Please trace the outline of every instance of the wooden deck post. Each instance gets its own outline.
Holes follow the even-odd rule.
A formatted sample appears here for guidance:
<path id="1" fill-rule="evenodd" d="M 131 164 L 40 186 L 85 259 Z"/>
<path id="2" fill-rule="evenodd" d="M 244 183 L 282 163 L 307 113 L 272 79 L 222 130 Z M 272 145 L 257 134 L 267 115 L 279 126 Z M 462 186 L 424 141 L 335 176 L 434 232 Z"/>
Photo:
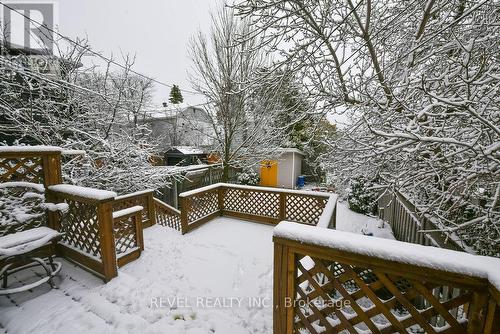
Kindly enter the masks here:
<path id="1" fill-rule="evenodd" d="M 220 214 L 220 216 L 223 216 L 224 210 L 224 196 L 225 190 L 223 186 L 221 186 L 217 188 L 218 194 L 218 207 Z"/>
<path id="2" fill-rule="evenodd" d="M 330 218 L 329 228 L 332 229 L 336 229 L 336 222 L 337 210 L 337 206 L 338 206 L 336 203 L 331 219 Z"/>
<path id="3" fill-rule="evenodd" d="M 154 201 L 153 192 L 152 192 L 147 195 L 147 208 L 146 208 L 149 220 L 149 226 L 152 226 L 156 224 L 156 215 Z M 142 222 L 141 225 L 142 227 Z"/>
<path id="4" fill-rule="evenodd" d="M 182 234 L 186 234 L 188 231 L 188 215 L 187 198 L 183 197 L 179 197 L 180 206 L 181 216 L 181 232 Z"/>
<path id="5" fill-rule="evenodd" d="M 296 270 L 295 261 L 295 255 L 289 251 L 289 247 L 274 240 L 274 269 L 273 276 L 274 280 L 273 285 L 273 334 L 291 334 L 293 331 L 294 313 L 294 309 L 293 305 L 295 293 L 294 291 L 295 287 Z"/>
<path id="6" fill-rule="evenodd" d="M 140 248 L 142 252 L 144 249 L 143 229 L 142 224 L 142 217 L 141 210 L 134 215 L 135 230 L 136 236 L 136 241 L 139 248 Z"/>
<path id="7" fill-rule="evenodd" d="M 62 184 L 61 160 L 61 156 L 60 152 L 56 152 L 42 156 L 42 165 L 44 177 L 44 187 L 46 188 L 51 185 Z M 47 226 L 56 230 L 60 230 L 60 213 L 47 210 Z M 51 192 L 47 191 L 46 194 L 46 202 L 56 203 L 57 199 Z"/>
<path id="8" fill-rule="evenodd" d="M 116 251 L 113 228 L 112 207 L 112 200 L 100 202 L 97 205 L 97 216 L 99 224 L 101 260 L 102 260 L 104 277 L 106 282 L 117 276 L 117 268 Z"/>
<path id="9" fill-rule="evenodd" d="M 280 192 L 279 195 L 279 219 L 280 221 L 285 220 L 286 214 L 286 195 L 284 192 Z"/>

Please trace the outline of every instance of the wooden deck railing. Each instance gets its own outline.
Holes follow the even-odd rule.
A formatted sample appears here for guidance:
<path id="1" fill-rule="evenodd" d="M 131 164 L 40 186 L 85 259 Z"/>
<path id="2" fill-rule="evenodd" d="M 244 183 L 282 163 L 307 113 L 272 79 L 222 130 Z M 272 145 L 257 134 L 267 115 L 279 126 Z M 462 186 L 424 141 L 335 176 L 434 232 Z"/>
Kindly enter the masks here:
<path id="1" fill-rule="evenodd" d="M 139 257 L 144 246 L 141 228 L 155 224 L 156 218 L 152 191 L 144 191 L 117 197 L 115 192 L 106 192 L 101 190 L 67 185 L 62 185 L 61 162 L 62 149 L 55 147 L 0 147 L 0 182 L 27 182 L 44 184 L 45 190 L 45 198 L 47 202 L 68 204 L 69 210 L 62 216 L 58 212 L 47 211 L 46 219 L 39 223 L 48 226 L 64 233 L 62 240 L 57 246 L 55 251 L 59 255 L 99 275 L 108 281 L 117 275 L 117 265 L 121 266 Z M 3 228 L 0 233 L 5 234 L 14 233 L 17 229 Z M 128 214 L 119 215 L 113 218 L 113 212 L 124 212 Z M 127 209 L 133 207 L 142 209 L 127 213 Z M 101 194 L 96 198 L 95 193 Z"/>
<path id="2" fill-rule="evenodd" d="M 13 148 L 0 146 L 0 182 L 21 181 L 44 184 L 45 188 L 50 185 L 62 183 L 61 162 L 61 149 L 56 147 L 52 148 L 44 146 L 42 150 L 40 147 L 19 147 Z"/>
<path id="3" fill-rule="evenodd" d="M 117 276 L 116 257 L 116 251 L 114 235 L 113 218 L 113 201 L 116 193 L 110 192 L 103 199 L 97 199 L 92 196 L 88 196 L 74 195 L 73 186 L 69 189 L 64 185 L 54 185 L 49 187 L 48 192 L 53 199 L 59 203 L 63 202 L 69 205 L 69 209 L 60 220 L 56 221 L 55 229 L 64 233 L 63 239 L 58 245 L 58 253 L 62 256 L 100 275 L 107 281 Z M 89 195 L 93 190 L 89 188 L 83 188 L 89 190 Z"/>
<path id="4" fill-rule="evenodd" d="M 154 190 L 144 190 L 124 195 L 118 196 L 114 199 L 113 206 L 113 210 L 116 211 L 128 208 L 135 206 L 143 206 L 142 217 L 142 224 L 143 228 L 149 227 L 155 225 L 156 221 L 154 197 L 153 196 Z"/>
<path id="5" fill-rule="evenodd" d="M 397 240 L 423 245 L 432 246 L 460 251 L 466 250 L 462 242 L 458 241 L 458 237 L 450 236 L 443 232 L 438 232 L 439 228 L 428 216 L 419 213 L 415 206 L 404 196 L 399 192 L 393 192 L 389 190 L 385 190 L 379 198 L 378 203 L 379 217 L 389 223 Z M 421 232 L 423 231 L 434 231 L 432 232 Z"/>
<path id="6" fill-rule="evenodd" d="M 500 260 L 476 256 L 448 250 L 422 246 L 391 240 L 385 240 L 344 232 L 330 230 L 284 222 L 274 229 L 274 334 L 291 333 L 404 333 L 413 332 L 433 334 L 442 333 L 487 334 L 500 333 L 499 301 L 498 286 L 500 282 Z M 497 286 L 489 282 L 488 278 L 496 281 Z"/>
<path id="7" fill-rule="evenodd" d="M 115 246 L 117 258 L 117 265 L 120 267 L 140 257 L 141 253 L 144 249 L 143 228 L 143 206 L 134 206 L 132 207 L 127 207 L 121 210 L 113 212 L 113 233 L 115 241 Z"/>
<path id="8" fill-rule="evenodd" d="M 156 222 L 160 225 L 172 228 L 178 231 L 181 231 L 181 215 L 180 211 L 165 203 L 155 198 L 154 201 L 154 210 L 156 218 Z"/>
<path id="9" fill-rule="evenodd" d="M 323 193 L 272 188 L 246 186 L 220 183 L 180 194 L 181 211 L 181 233 L 186 233 L 218 216 L 224 216 L 275 225 L 284 219 L 314 226 L 321 222 L 327 227 L 335 228 L 336 196 Z M 324 209 L 328 206 L 328 210 Z"/>

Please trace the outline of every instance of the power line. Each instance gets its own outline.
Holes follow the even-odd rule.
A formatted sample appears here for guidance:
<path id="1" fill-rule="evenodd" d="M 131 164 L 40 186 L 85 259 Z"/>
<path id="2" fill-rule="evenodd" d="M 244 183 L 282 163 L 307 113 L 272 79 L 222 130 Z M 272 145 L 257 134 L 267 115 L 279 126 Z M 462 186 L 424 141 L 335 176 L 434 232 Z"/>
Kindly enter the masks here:
<path id="1" fill-rule="evenodd" d="M 44 26 L 46 29 L 59 36 L 65 40 L 108 62 L 137 75 L 156 83 L 169 88 L 173 88 L 173 85 L 167 84 L 154 78 L 152 78 L 125 66 L 119 63 L 112 59 L 106 57 L 99 53 L 95 51 L 91 50 L 89 46 L 82 45 L 68 37 L 56 31 L 45 25 Z M 0 1 L 3 6 L 15 12 L 34 23 L 38 24 L 40 27 L 43 24 L 35 20 L 4 3 Z M 199 95 L 199 93 L 190 90 L 180 89 L 184 93 L 195 95 Z M 52 37 L 52 41 L 55 42 L 53 38 Z"/>

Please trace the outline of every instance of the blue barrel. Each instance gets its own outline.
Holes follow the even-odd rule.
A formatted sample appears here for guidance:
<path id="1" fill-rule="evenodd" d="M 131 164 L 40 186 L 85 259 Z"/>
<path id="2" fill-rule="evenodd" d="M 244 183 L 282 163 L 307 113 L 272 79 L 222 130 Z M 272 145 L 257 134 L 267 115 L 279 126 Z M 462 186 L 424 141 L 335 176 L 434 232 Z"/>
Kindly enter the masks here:
<path id="1" fill-rule="evenodd" d="M 305 185 L 305 176 L 303 175 L 299 175 L 301 176 L 298 176 L 297 180 L 297 184 L 298 188 L 303 188 Z"/>

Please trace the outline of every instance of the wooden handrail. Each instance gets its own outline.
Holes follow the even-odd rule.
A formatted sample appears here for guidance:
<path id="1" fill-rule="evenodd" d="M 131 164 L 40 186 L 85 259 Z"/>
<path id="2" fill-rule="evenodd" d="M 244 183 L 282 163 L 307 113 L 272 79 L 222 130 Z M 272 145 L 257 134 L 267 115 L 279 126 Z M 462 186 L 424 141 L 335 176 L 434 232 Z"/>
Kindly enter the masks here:
<path id="1" fill-rule="evenodd" d="M 115 197 L 114 199 L 113 206 L 114 211 L 119 210 L 137 205 L 143 206 L 144 209 L 142 217 L 142 227 L 144 228 L 149 227 L 156 224 L 156 220 L 154 198 L 153 196 L 154 190 L 148 189 L 149 190 L 140 191 L 136 192 Z"/>
<path id="2" fill-rule="evenodd" d="M 275 246 L 274 269 L 274 334 L 297 332 L 305 328 L 311 333 L 319 333 L 321 328 L 332 333 L 355 327 L 377 333 L 381 332 L 379 323 L 377 327 L 372 320 L 377 315 L 385 316 L 384 332 L 406 332 L 408 327 L 418 325 L 430 334 L 441 332 L 456 333 L 492 334 L 498 332 L 499 310 L 497 286 L 490 280 L 499 281 L 500 259 L 491 259 L 453 251 L 389 240 L 382 242 L 376 238 L 286 222 L 282 222 L 275 229 L 273 241 Z M 331 307 L 332 299 L 335 295 L 336 304 Z M 294 305 L 307 305 L 307 307 L 289 307 Z M 350 313 L 349 318 L 343 315 Z"/>
<path id="3" fill-rule="evenodd" d="M 165 203 L 158 199 L 154 198 L 154 208 L 156 223 L 160 225 L 172 228 L 181 231 L 181 215 L 180 211 Z"/>
<path id="4" fill-rule="evenodd" d="M 47 189 L 50 196 L 58 202 L 64 202 L 68 204 L 69 208 L 68 212 L 56 223 L 56 229 L 65 233 L 63 237 L 63 241 L 57 245 L 58 253 L 81 266 L 90 270 L 103 277 L 106 282 L 117 276 L 116 250 L 113 226 L 112 205 L 114 198 L 110 196 L 114 193 L 109 192 L 109 197 L 104 196 L 101 200 L 94 197 L 78 195 L 69 191 L 65 191 L 60 187 L 54 186 Z"/>
<path id="5" fill-rule="evenodd" d="M 246 220 L 274 225 L 285 219 L 311 225 L 319 224 L 323 227 L 335 228 L 337 196 L 325 193 L 284 189 L 264 187 L 247 186 L 222 183 L 218 183 L 209 186 L 182 193 L 179 196 L 181 207 L 180 213 L 181 217 L 181 233 L 186 233 L 218 216 L 226 216 Z"/>
<path id="6" fill-rule="evenodd" d="M 140 257 L 141 253 L 144 249 L 144 245 L 142 219 L 142 212 L 144 208 L 141 206 L 134 206 L 132 207 L 113 212 L 113 229 L 116 247 L 117 261 L 118 268 Z M 129 237 L 133 234 L 133 238 Z"/>

